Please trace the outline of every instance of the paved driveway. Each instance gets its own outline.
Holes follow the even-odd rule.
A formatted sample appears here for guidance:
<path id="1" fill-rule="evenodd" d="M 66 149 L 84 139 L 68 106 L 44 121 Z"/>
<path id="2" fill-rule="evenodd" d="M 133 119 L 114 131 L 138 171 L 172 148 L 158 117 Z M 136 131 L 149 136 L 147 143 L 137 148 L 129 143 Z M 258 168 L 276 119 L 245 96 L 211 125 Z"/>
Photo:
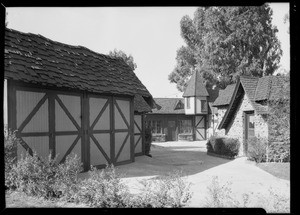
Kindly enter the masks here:
<path id="1" fill-rule="evenodd" d="M 211 184 L 213 176 L 218 176 L 221 185 L 227 182 L 231 183 L 230 188 L 237 199 L 241 199 L 242 193 L 253 193 L 258 197 L 264 196 L 269 194 L 268 190 L 271 188 L 284 195 L 289 196 L 290 190 L 290 182 L 287 180 L 280 179 L 256 167 L 254 162 L 251 162 L 242 157 L 234 160 L 229 160 L 210 156 L 206 154 L 206 141 L 185 142 L 178 142 L 153 143 L 151 150 L 152 158 L 145 156 L 136 157 L 135 162 L 127 165 L 117 166 L 118 172 L 124 174 L 122 178 L 130 187 L 133 192 L 138 190 L 138 185 L 137 181 L 147 178 L 151 178 L 160 175 L 165 175 L 174 170 L 182 170 L 191 184 L 192 198 L 188 206 L 191 207 L 202 207 L 207 193 L 207 187 Z M 253 206 L 259 207 L 262 202 L 256 197 L 257 204 L 254 197 Z"/>

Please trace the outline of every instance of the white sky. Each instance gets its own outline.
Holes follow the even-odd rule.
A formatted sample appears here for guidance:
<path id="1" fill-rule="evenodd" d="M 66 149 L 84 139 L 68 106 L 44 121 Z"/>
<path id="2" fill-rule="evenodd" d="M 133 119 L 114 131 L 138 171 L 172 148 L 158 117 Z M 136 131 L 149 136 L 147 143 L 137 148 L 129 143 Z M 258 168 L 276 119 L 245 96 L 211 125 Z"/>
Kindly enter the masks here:
<path id="1" fill-rule="evenodd" d="M 197 7 L 107 7 L 59 8 L 51 7 L 47 8 L 35 7 L 7 7 L 8 17 L 7 15 L 8 28 L 42 35 L 52 40 L 72 45 L 81 45 L 99 53 L 106 54 L 115 48 L 133 56 L 134 60 L 137 65 L 135 72 L 138 77 L 147 88 L 153 97 L 174 97 L 182 95 L 177 90 L 175 84 L 171 84 L 168 79 L 168 75 L 172 72 L 176 64 L 176 52 L 178 48 L 185 44 L 180 34 L 180 20 L 185 15 L 192 17 Z M 282 45 L 283 55 L 281 61 L 282 68 L 290 70 L 290 48 L 289 35 L 287 31 L 289 25 L 283 23 L 283 17 L 289 10 L 289 3 L 270 3 L 273 10 L 273 24 L 277 26 L 279 30 L 278 37 Z"/>

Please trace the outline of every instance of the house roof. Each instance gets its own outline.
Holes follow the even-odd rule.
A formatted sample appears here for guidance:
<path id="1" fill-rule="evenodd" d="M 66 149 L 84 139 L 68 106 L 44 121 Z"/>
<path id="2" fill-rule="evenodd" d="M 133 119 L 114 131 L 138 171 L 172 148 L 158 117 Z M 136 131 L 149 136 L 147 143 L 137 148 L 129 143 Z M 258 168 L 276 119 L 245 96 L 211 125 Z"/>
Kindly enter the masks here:
<path id="1" fill-rule="evenodd" d="M 134 111 L 140 113 L 142 113 L 151 112 L 151 108 L 148 104 L 144 99 L 142 96 L 138 95 L 137 94 L 134 98 Z"/>
<path id="2" fill-rule="evenodd" d="M 229 105 L 231 97 L 233 96 L 233 93 L 236 86 L 236 84 L 230 84 L 232 85 L 228 85 L 224 90 L 220 90 L 219 93 L 219 95 L 215 100 L 212 106 L 218 107 L 217 106 Z"/>
<path id="3" fill-rule="evenodd" d="M 176 108 L 178 103 L 181 102 L 184 104 L 184 99 L 180 98 L 154 98 L 154 100 L 156 104 L 156 108 L 151 110 L 153 112 L 148 114 L 184 114 L 185 112 L 184 107 L 181 109 Z"/>
<path id="4" fill-rule="evenodd" d="M 234 112 L 238 106 L 238 101 L 241 97 L 240 98 L 241 93 L 237 94 L 238 90 L 242 87 L 245 93 L 248 97 L 253 107 L 257 114 L 268 114 L 268 105 L 261 102 L 261 101 L 265 101 L 274 99 L 279 98 L 282 87 L 283 82 L 281 77 L 273 76 L 267 76 L 260 78 L 257 77 L 241 76 L 240 79 L 233 89 L 233 93 L 231 94 L 229 106 L 222 120 L 219 125 L 219 129 L 226 128 L 227 124 L 230 122 L 230 118 L 232 118 Z M 220 96 L 219 96 L 215 102 L 218 102 L 219 97 L 224 97 L 221 91 Z"/>
<path id="5" fill-rule="evenodd" d="M 191 77 L 186 88 L 185 92 L 183 93 L 183 97 L 198 96 L 209 96 L 209 95 L 204 84 L 203 80 L 199 71 L 195 71 Z"/>
<path id="6" fill-rule="evenodd" d="M 276 99 L 276 98 L 280 97 L 281 90 L 283 85 L 282 78 L 277 76 L 264 76 L 258 80 L 257 86 L 255 94 L 255 101 L 260 101 L 269 99 L 270 100 Z"/>
<path id="7" fill-rule="evenodd" d="M 148 100 L 153 97 L 137 77 L 131 68 L 122 60 L 110 57 L 106 55 L 100 54 L 81 46 L 73 46 L 53 41 L 40 35 L 29 33 L 24 33 L 10 29 L 5 29 L 5 68 L 4 77 L 7 79 L 48 86 L 59 87 L 82 90 L 90 92 L 125 95 L 140 95 Z"/>

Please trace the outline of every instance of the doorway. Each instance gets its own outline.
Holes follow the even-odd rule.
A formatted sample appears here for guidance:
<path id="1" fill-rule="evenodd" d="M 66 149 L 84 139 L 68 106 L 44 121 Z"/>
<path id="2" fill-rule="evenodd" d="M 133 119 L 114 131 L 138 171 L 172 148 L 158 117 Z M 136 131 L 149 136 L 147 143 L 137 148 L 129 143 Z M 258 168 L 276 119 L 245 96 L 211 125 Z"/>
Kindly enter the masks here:
<path id="1" fill-rule="evenodd" d="M 176 138 L 176 122 L 175 120 L 172 120 L 168 121 L 168 133 L 167 137 L 168 141 L 174 141 L 178 140 Z"/>
<path id="2" fill-rule="evenodd" d="M 249 111 L 251 112 L 244 112 L 245 119 L 244 134 L 244 154 L 247 155 L 248 145 L 247 143 L 250 138 L 255 136 L 255 132 L 254 131 L 255 127 L 254 118 L 254 111 Z"/>

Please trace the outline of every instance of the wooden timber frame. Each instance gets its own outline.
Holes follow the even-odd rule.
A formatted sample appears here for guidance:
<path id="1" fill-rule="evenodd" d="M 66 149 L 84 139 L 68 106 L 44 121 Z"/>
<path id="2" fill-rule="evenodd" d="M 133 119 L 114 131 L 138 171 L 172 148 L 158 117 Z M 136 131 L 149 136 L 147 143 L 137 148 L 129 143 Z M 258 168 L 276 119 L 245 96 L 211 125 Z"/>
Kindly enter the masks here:
<path id="1" fill-rule="evenodd" d="M 134 116 L 135 116 L 134 121 L 134 151 L 135 156 L 140 156 L 145 155 L 145 114 L 137 113 L 135 113 Z M 140 118 L 140 124 L 139 121 L 139 116 Z M 139 145 L 141 147 L 138 149 Z"/>
<path id="2" fill-rule="evenodd" d="M 108 162 L 94 165 L 99 168 L 103 168 L 108 164 L 120 165 L 134 162 L 135 158 L 134 125 L 134 117 L 133 96 L 106 94 L 91 93 L 86 91 L 74 90 L 25 83 L 17 81 L 7 80 L 7 95 L 8 127 L 13 130 L 17 130 L 16 135 L 21 141 L 21 145 L 32 155 L 33 151 L 23 139 L 29 137 L 42 137 L 49 138 L 48 147 L 53 158 L 58 153 L 57 142 L 57 137 L 71 137 L 75 138 L 61 157 L 60 163 L 65 161 L 67 155 L 74 149 L 80 150 L 81 161 L 83 164 L 84 171 L 89 171 L 91 164 L 91 139 L 107 161 Z M 39 93 L 43 93 L 42 97 L 21 123 L 17 127 L 17 91 L 21 91 Z M 23 132 L 23 130 L 30 121 L 39 110 L 43 104 L 48 111 L 48 115 L 44 117 L 48 118 L 47 131 L 37 132 Z M 80 100 L 80 124 L 78 117 L 75 119 L 59 96 L 73 96 Z M 68 129 L 61 131 L 56 131 L 56 108 L 59 108 L 66 116 L 74 128 L 73 130 Z M 90 120 L 91 109 L 89 100 L 91 98 L 99 98 L 107 100 L 102 109 L 96 110 L 97 114 L 96 119 Z M 94 129 L 106 108 L 109 108 L 109 129 Z M 99 139 L 95 138 L 95 134 L 106 134 L 109 138 L 109 152 L 107 157 L 103 146 L 99 143 Z M 124 122 L 124 128 L 116 128 L 115 121 L 117 117 Z M 129 105 L 124 108 L 120 107 L 120 104 Z M 120 138 L 121 133 L 126 139 Z M 49 105 L 44 105 L 46 100 Z M 15 154 L 17 158 L 17 148 Z M 129 109 L 126 113 L 123 111 Z M 107 122 L 101 121 L 102 124 Z M 144 129 L 141 130 L 143 134 Z M 117 142 L 116 138 L 120 141 Z M 143 151 L 144 154 L 144 146 Z"/>

